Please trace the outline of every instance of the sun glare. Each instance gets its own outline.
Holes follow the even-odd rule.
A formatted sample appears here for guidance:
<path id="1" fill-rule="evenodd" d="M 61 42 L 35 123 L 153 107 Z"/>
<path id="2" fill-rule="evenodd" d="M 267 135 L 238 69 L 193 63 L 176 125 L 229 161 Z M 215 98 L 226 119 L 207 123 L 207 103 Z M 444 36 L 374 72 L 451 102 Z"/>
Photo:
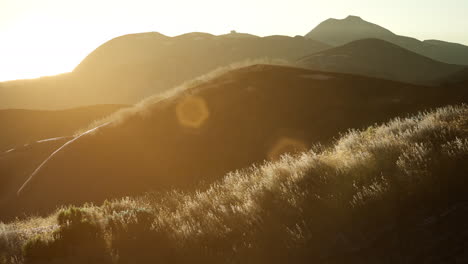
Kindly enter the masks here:
<path id="1" fill-rule="evenodd" d="M 0 64 L 0 81 L 29 78 L 51 75 L 72 71 L 81 60 L 95 48 L 100 44 L 92 34 L 85 38 L 81 38 L 73 37 L 74 31 L 80 25 L 74 25 L 67 21 L 62 21 L 41 16 L 31 16 L 5 31 L 2 32 L 2 38 L 0 52 L 0 57 L 3 62 L 9 62 Z"/>

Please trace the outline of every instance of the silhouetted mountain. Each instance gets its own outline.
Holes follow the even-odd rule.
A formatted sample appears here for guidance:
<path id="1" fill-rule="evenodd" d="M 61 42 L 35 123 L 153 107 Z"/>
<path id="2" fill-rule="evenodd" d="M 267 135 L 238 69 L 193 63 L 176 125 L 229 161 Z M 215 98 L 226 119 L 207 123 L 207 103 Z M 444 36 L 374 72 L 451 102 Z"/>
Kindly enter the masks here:
<path id="1" fill-rule="evenodd" d="M 337 46 L 345 44 L 356 40 L 370 38 L 376 38 L 384 40 L 400 46 L 414 52 L 439 61 L 451 64 L 459 64 L 468 65 L 468 46 L 455 43 L 451 43 L 438 40 L 430 40 L 420 41 L 413 38 L 397 35 L 390 31 L 382 27 L 364 20 L 356 16 L 349 16 L 344 19 L 328 19 L 320 24 L 306 35 L 305 37 L 320 41 L 332 45 Z"/>
<path id="2" fill-rule="evenodd" d="M 313 39 L 319 39 L 323 42 L 335 46 L 339 46 L 355 40 L 370 38 L 386 39 L 395 36 L 395 34 L 384 28 L 375 24 L 365 21 L 359 17 L 355 16 L 349 16 L 346 18 L 341 20 L 332 18 L 328 19 L 321 23 L 315 28 L 304 36 Z"/>
<path id="3" fill-rule="evenodd" d="M 301 57 L 330 47 L 330 46 L 313 40 L 300 37 L 271 36 L 265 37 L 247 36 L 243 34 L 235 33 L 219 36 L 203 33 L 190 33 L 174 37 L 168 37 L 158 33 L 143 33 L 122 36 L 109 41 L 96 49 L 81 62 L 72 73 L 32 80 L 22 80 L 4 83 L 0 83 L 0 108 L 55 109 L 97 104 L 133 104 L 146 97 L 164 91 L 219 67 L 250 59 L 262 59 L 267 58 L 291 60 L 296 60 Z"/>
<path id="4" fill-rule="evenodd" d="M 211 80 L 177 92 L 166 98 L 153 99 L 138 108 L 104 122 L 93 132 L 74 138 L 41 166 L 23 186 L 17 185 L 15 189 L 21 192 L 0 208 L 2 217 L 15 216 L 25 212 L 30 213 L 38 211 L 47 212 L 59 205 L 71 203 L 100 202 L 105 199 L 140 193 L 151 190 L 166 190 L 172 188 L 192 190 L 220 178 L 227 172 L 243 168 L 267 159 L 277 159 L 282 152 L 303 150 L 318 142 L 326 143 L 334 137 L 350 128 L 359 128 L 397 116 L 445 104 L 467 102 L 468 98 L 467 91 L 440 87 L 428 87 L 344 74 L 319 72 L 305 69 L 278 66 L 256 65 L 228 72 Z"/>
<path id="5" fill-rule="evenodd" d="M 122 105 L 96 105 L 85 107 L 55 111 L 28 110 L 18 109 L 14 109 L 0 110 L 0 123 L 3 127 L 0 131 L 0 153 L 25 144 L 29 144 L 36 141 L 65 136 L 69 136 L 79 129 L 95 120 L 99 120 L 112 113 L 126 106 Z"/>
<path id="6" fill-rule="evenodd" d="M 339 47 L 319 52 L 303 58 L 299 60 L 300 65 L 317 70 L 357 74 L 373 77 L 412 83 L 423 84 L 439 84 L 441 79 L 449 78 L 454 74 L 463 69 L 463 66 L 442 63 L 415 53 L 383 40 L 377 39 L 362 39 L 344 45 Z"/>

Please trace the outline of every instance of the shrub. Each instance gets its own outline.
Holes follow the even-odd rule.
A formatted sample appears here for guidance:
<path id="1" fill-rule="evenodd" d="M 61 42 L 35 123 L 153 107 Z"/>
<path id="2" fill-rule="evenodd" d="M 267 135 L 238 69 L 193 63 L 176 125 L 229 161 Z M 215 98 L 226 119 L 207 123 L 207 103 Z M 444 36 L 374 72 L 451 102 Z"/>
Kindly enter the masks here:
<path id="1" fill-rule="evenodd" d="M 69 207 L 60 211 L 57 215 L 57 221 L 59 225 L 58 230 L 54 231 L 50 240 L 46 240 L 40 237 L 35 237 L 27 241 L 23 247 L 23 252 L 26 263 L 48 263 L 53 261 L 57 262 L 78 263 L 108 263 L 111 261 L 104 238 L 104 234 L 101 228 L 97 222 L 93 221 L 91 214 L 86 209 L 74 207 Z"/>

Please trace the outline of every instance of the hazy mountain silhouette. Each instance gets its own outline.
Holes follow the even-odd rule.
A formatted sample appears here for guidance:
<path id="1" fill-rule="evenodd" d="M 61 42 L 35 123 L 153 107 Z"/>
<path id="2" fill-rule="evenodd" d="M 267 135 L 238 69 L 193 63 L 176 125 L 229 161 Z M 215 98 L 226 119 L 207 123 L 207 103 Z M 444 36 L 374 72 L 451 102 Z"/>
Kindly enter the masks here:
<path id="1" fill-rule="evenodd" d="M 258 59 L 269 58 L 291 60 L 296 60 L 301 57 L 330 47 L 331 46 L 303 37 L 293 37 L 278 36 L 260 37 L 235 32 L 226 35 L 216 36 L 205 33 L 190 33 L 174 37 L 168 37 L 158 33 L 148 33 L 134 34 L 118 37 L 105 43 L 90 54 L 80 63 L 72 73 L 31 80 L 22 80 L 4 83 L 0 83 L 0 108 L 55 109 L 97 104 L 133 104 L 146 97 L 166 90 L 222 66 L 249 59 Z"/>
<path id="2" fill-rule="evenodd" d="M 14 109 L 0 110 L 0 123 L 3 129 L 0 130 L 0 153 L 23 145 L 32 143 L 39 140 L 43 140 L 56 137 L 69 136 L 79 129 L 95 120 L 99 120 L 112 113 L 124 107 L 124 105 L 97 105 L 56 111 L 26 110 L 20 109 Z"/>
<path id="3" fill-rule="evenodd" d="M 423 84 L 439 84 L 442 79 L 452 78 L 452 76 L 462 70 L 464 66 L 461 66 L 439 62 L 412 52 L 392 43 L 379 39 L 362 39 L 341 46 L 316 53 L 300 59 L 298 63 L 307 67 L 318 70 L 337 72 L 350 73 L 405 82 Z"/>
<path id="4" fill-rule="evenodd" d="M 325 43 L 336 46 L 342 45 L 356 40 L 370 38 L 376 38 L 384 40 L 400 46 L 414 52 L 439 61 L 452 64 L 459 64 L 468 65 L 468 46 L 437 40 L 430 40 L 420 41 L 410 37 L 400 36 L 378 25 L 368 22 L 357 16 L 349 16 L 344 19 L 328 19 L 320 24 L 306 35 L 305 37 L 324 42 Z"/>
<path id="5" fill-rule="evenodd" d="M 437 87 L 428 87 L 344 74 L 319 72 L 305 69 L 266 65 L 257 65 L 231 71 L 209 81 L 178 92 L 169 97 L 149 102 L 129 114 L 114 118 L 114 123 L 102 126 L 93 133 L 77 138 L 54 155 L 23 187 L 19 195 L 3 205 L 0 210 L 2 217 L 15 216 L 25 212 L 49 211 L 59 205 L 68 203 L 99 202 L 109 198 L 141 193 L 145 191 L 174 188 L 189 189 L 200 187 L 200 183 L 209 183 L 223 176 L 227 172 L 249 166 L 267 159 L 276 159 L 283 151 L 303 150 L 320 141 L 325 143 L 350 128 L 360 128 L 395 116 L 446 104 L 466 102 L 468 98 L 466 90 Z M 15 191 L 22 186 L 16 185 Z"/>
<path id="6" fill-rule="evenodd" d="M 321 23 L 306 35 L 304 37 L 315 39 L 319 39 L 323 42 L 335 46 L 339 46 L 355 40 L 370 38 L 375 38 L 384 39 L 393 37 L 395 34 L 384 28 L 375 24 L 365 21 L 359 17 L 355 16 L 349 16 L 343 20 L 331 18 L 326 20 Z"/>

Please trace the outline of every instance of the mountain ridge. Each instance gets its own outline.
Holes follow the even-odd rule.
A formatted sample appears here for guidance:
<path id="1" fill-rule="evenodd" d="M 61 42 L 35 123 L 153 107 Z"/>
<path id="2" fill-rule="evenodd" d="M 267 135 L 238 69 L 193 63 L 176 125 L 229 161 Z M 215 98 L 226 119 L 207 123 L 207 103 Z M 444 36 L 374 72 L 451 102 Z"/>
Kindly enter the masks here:
<path id="1" fill-rule="evenodd" d="M 132 104 L 154 94 L 160 93 L 220 67 L 248 60 L 286 60 L 293 61 L 301 57 L 331 47 L 320 42 L 302 37 L 273 36 L 261 37 L 239 37 L 235 34 L 216 36 L 204 33 L 190 33 L 172 37 L 167 37 L 159 33 L 152 32 L 125 35 L 115 38 L 101 45 L 92 52 L 77 66 L 73 72 L 59 76 L 28 80 L 23 80 L 0 83 L 0 108 L 57 109 L 97 104 Z"/>
<path id="2" fill-rule="evenodd" d="M 387 29 L 379 25 L 367 21 L 357 16 L 349 16 L 343 19 L 328 19 L 321 23 L 305 35 L 305 37 L 320 41 L 335 46 L 343 45 L 347 43 L 361 39 L 372 38 L 377 38 L 385 40 L 417 53 L 445 63 L 468 65 L 468 46 L 462 44 L 447 42 L 440 40 L 433 40 L 433 39 L 422 41 L 411 37 L 398 35 Z"/>
<path id="3" fill-rule="evenodd" d="M 410 51 L 399 46 L 381 39 L 372 38 L 353 41 L 338 47 L 319 52 L 302 58 L 297 62 L 301 65 L 312 69 L 333 72 L 338 72 L 356 74 L 372 77 L 411 83 L 429 85 L 440 85 L 443 79 L 447 78 L 465 68 L 462 66 L 443 63 Z"/>

